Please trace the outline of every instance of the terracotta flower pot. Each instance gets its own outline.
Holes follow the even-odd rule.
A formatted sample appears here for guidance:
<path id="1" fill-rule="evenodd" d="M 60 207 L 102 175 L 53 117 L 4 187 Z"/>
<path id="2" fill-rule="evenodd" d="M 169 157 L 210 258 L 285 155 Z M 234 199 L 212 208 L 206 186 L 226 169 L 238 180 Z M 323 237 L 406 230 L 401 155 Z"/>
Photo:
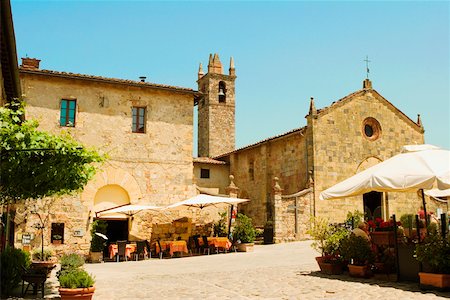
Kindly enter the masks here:
<path id="1" fill-rule="evenodd" d="M 371 276 L 371 272 L 369 267 L 368 265 L 360 266 L 349 264 L 348 267 L 350 276 L 355 277 L 366 278 Z"/>
<path id="2" fill-rule="evenodd" d="M 67 288 L 59 288 L 59 293 L 61 297 L 61 300 L 81 300 L 83 299 L 88 300 L 92 299 L 95 289 L 95 287 L 91 287 L 87 288 L 77 288 L 73 289 Z"/>
<path id="3" fill-rule="evenodd" d="M 426 287 L 430 287 L 428 286 L 444 289 L 449 289 L 450 287 L 450 274 L 441 274 L 431 273 L 419 272 L 420 281 L 420 285 Z"/>
<path id="4" fill-rule="evenodd" d="M 253 252 L 254 244 L 255 243 L 241 243 L 237 245 L 237 248 L 239 252 Z"/>

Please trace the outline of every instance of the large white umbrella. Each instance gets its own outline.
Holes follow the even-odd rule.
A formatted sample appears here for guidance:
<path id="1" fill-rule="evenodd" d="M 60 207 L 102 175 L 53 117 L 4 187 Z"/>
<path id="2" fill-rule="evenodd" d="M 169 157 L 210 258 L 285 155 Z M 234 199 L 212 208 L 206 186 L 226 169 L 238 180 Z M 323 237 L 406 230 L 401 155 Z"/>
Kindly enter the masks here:
<path id="1" fill-rule="evenodd" d="M 117 207 L 104 210 L 98 212 L 95 214 L 104 215 L 104 214 L 121 213 L 129 216 L 133 216 L 133 215 L 145 210 L 150 210 L 157 211 L 162 209 L 162 207 L 155 206 L 151 205 L 133 205 L 129 204 L 131 205 L 124 205 Z"/>
<path id="2" fill-rule="evenodd" d="M 335 185 L 320 193 L 320 200 L 349 197 L 363 194 L 371 191 L 386 192 L 405 192 L 422 190 L 422 197 L 424 209 L 426 214 L 426 207 L 423 189 L 431 189 L 436 184 L 439 190 L 450 189 L 450 151 L 430 145 L 410 145 L 403 147 L 403 153 L 398 154 L 347 179 Z"/>
<path id="3" fill-rule="evenodd" d="M 435 183 L 439 190 L 450 189 L 450 151 L 429 145 L 412 145 L 403 147 L 404 152 L 394 156 L 351 177 L 327 189 L 320 194 L 320 200 L 349 197 L 359 195 L 372 191 L 385 192 L 401 192 L 416 191 L 419 189 L 431 189 Z"/>
<path id="4" fill-rule="evenodd" d="M 204 194 L 200 194 L 193 197 L 183 201 L 175 203 L 166 207 L 166 209 L 171 209 L 183 206 L 198 208 L 202 209 L 206 207 L 215 205 L 220 204 L 228 204 L 232 205 L 244 202 L 249 201 L 249 199 L 245 199 L 235 198 L 229 197 L 215 196 Z"/>

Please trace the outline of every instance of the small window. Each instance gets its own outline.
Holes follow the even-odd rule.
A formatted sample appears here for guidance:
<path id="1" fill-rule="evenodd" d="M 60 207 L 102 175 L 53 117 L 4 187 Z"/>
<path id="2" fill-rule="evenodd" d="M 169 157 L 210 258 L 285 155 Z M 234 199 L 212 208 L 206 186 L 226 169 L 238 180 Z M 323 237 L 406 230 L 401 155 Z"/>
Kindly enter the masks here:
<path id="1" fill-rule="evenodd" d="M 249 174 L 250 181 L 251 179 L 253 182 L 254 178 L 254 163 L 252 160 L 249 164 L 249 170 L 248 168 Z"/>
<path id="2" fill-rule="evenodd" d="M 76 100 L 71 100 L 63 99 L 61 100 L 60 113 L 60 126 L 73 127 L 75 126 L 76 104 Z"/>
<path id="3" fill-rule="evenodd" d="M 374 141 L 380 138 L 382 131 L 380 123 L 374 118 L 370 117 L 368 117 L 363 121 L 361 130 L 363 135 L 366 139 L 370 141 Z"/>
<path id="4" fill-rule="evenodd" d="M 200 178 L 210 178 L 210 170 L 208 169 L 203 169 L 202 167 L 201 171 Z"/>
<path id="5" fill-rule="evenodd" d="M 52 223 L 51 228 L 51 243 L 54 244 L 63 244 L 64 242 L 64 223 Z"/>
<path id="6" fill-rule="evenodd" d="M 225 103 L 226 101 L 226 86 L 224 82 L 222 81 L 219 82 L 219 86 L 218 97 L 219 103 Z"/>
<path id="7" fill-rule="evenodd" d="M 133 107 L 132 110 L 132 132 L 137 133 L 145 133 L 145 122 L 146 108 L 142 107 Z"/>

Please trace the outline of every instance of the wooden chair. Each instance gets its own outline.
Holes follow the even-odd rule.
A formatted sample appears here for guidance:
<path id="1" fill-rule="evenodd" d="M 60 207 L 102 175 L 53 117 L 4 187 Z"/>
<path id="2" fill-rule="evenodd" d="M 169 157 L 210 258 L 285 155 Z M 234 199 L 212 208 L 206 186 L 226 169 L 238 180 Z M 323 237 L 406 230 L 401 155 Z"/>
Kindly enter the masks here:
<path id="1" fill-rule="evenodd" d="M 121 256 L 125 258 L 125 261 L 127 261 L 126 251 L 126 247 L 127 241 L 117 241 L 118 251 L 116 255 L 117 257 L 117 262 L 119 262 Z"/>
<path id="2" fill-rule="evenodd" d="M 137 262 L 142 255 L 142 259 L 145 259 L 145 253 L 146 241 L 137 241 L 136 244 L 136 251 L 134 253 L 135 258 L 136 256 L 136 260 Z"/>
<path id="3" fill-rule="evenodd" d="M 207 238 L 207 236 L 202 236 L 203 244 L 202 246 L 203 252 L 204 255 L 207 251 L 207 253 L 209 256 L 212 248 L 209 244 Z"/>
<path id="4" fill-rule="evenodd" d="M 159 252 L 159 257 L 161 260 L 164 256 L 168 256 L 170 252 L 170 247 L 168 244 L 164 250 L 161 245 L 159 238 L 157 241 L 158 246 L 160 251 Z"/>

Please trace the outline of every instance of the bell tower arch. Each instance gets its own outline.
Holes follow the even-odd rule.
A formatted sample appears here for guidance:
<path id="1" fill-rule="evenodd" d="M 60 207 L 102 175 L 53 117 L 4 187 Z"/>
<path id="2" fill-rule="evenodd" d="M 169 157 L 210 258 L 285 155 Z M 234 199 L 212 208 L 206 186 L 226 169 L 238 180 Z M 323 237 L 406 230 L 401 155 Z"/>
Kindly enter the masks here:
<path id="1" fill-rule="evenodd" d="M 207 74 L 203 73 L 202 63 L 200 65 L 198 75 L 198 90 L 203 94 L 203 98 L 198 101 L 198 157 L 212 157 L 235 150 L 235 80 L 236 78 L 233 58 L 230 59 L 229 75 L 223 74 L 223 68 L 219 58 L 218 54 L 210 54 Z"/>

